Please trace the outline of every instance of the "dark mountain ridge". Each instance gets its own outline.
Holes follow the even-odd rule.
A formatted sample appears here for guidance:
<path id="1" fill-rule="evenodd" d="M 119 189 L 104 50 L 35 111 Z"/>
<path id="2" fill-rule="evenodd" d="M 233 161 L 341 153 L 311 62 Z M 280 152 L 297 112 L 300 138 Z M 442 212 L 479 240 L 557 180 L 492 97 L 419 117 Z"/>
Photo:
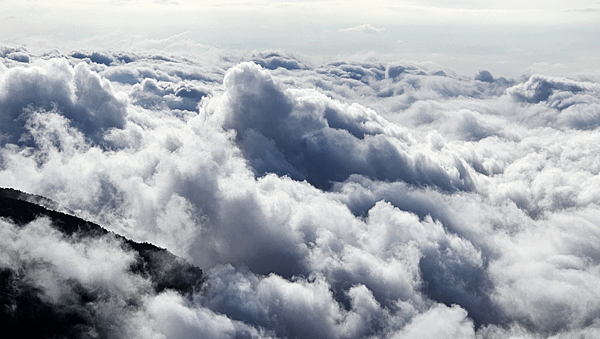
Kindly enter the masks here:
<path id="1" fill-rule="evenodd" d="M 129 272 L 151 282 L 151 293 L 159 293 L 168 289 L 188 296 L 194 291 L 199 289 L 205 280 L 201 269 L 192 265 L 164 249 L 148 243 L 138 243 L 107 230 L 96 224 L 65 213 L 54 210 L 60 206 L 49 199 L 8 188 L 0 188 L 0 217 L 22 228 L 37 219 L 44 217 L 49 219 L 53 228 L 71 241 L 79 242 L 111 236 L 117 239 L 124 251 L 135 253 L 135 261 L 129 268 Z M 101 293 L 90 291 L 82 286 L 78 281 L 68 281 L 77 296 L 69 305 L 55 305 L 41 297 L 41 291 L 27 280 L 20 268 L 16 269 L 6 266 L 0 261 L 0 326 L 4 335 L 19 337 L 42 338 L 103 337 L 103 329 L 98 328 L 94 313 L 90 305 L 102 297 Z"/>

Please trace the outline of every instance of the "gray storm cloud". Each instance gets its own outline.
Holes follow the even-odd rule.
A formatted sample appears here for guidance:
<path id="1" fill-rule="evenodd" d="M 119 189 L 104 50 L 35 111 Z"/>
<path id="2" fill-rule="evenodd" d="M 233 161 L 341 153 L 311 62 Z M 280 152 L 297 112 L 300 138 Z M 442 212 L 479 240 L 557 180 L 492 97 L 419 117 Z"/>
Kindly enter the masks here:
<path id="1" fill-rule="evenodd" d="M 599 335 L 600 231 L 600 159 L 598 126 L 599 84 L 536 74 L 519 80 L 496 77 L 484 70 L 470 78 L 420 63 L 336 62 L 312 66 L 289 55 L 271 52 L 218 59 L 208 67 L 184 58 L 105 51 L 77 51 L 36 56 L 23 49 L 4 49 L 0 69 L 0 185 L 49 197 L 73 212 L 134 240 L 155 243 L 201 267 L 209 276 L 202 290 L 186 296 L 173 291 L 148 292 L 144 279 L 121 272 L 132 257 L 111 240 L 81 243 L 55 235 L 42 219 L 21 230 L 2 220 L 2 266 L 11 267 L 45 258 L 49 265 L 27 271 L 35 285 L 60 308 L 70 293 L 55 281 L 72 280 L 108 291 L 106 300 L 94 306 L 97 322 L 117 337 L 134 337 L 393 338 L 547 338 L 592 337 Z M 122 298 L 135 298 L 137 307 L 123 307 Z M 42 241 L 46 247 L 27 250 Z M 105 257 L 105 265 L 90 264 Z"/>

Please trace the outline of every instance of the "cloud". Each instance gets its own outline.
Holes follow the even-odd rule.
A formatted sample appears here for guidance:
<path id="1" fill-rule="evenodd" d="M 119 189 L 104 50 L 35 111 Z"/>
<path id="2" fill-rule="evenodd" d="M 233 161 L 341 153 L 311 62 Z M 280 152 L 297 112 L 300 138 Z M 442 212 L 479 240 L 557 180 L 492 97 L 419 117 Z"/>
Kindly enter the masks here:
<path id="1" fill-rule="evenodd" d="M 485 82 L 493 82 L 494 80 L 493 76 L 492 75 L 489 71 L 483 70 L 482 70 L 476 75 L 475 80 L 477 80 Z"/>
<path id="2" fill-rule="evenodd" d="M 201 44 L 189 37 L 189 31 L 180 33 L 161 39 L 142 39 L 139 37 L 132 37 L 130 43 L 133 42 L 143 50 L 151 50 L 156 49 L 168 51 L 183 51 L 188 52 L 192 51 L 201 52 L 205 52 L 212 48 L 209 46 Z M 171 2 L 163 2 L 166 4 L 174 4 Z"/>
<path id="3" fill-rule="evenodd" d="M 382 180 L 402 180 L 421 185 L 434 185 L 446 190 L 471 189 L 467 173 L 458 168 L 452 173 L 448 173 L 426 155 L 410 151 L 411 141 L 403 130 L 378 117 L 375 112 L 359 105 L 346 105 L 331 100 L 317 93 L 287 91 L 273 80 L 270 75 L 252 64 L 242 64 L 229 72 L 224 80 L 228 95 L 225 100 L 225 108 L 216 108 L 215 116 L 224 119 L 223 126 L 237 131 L 237 141 L 259 175 L 269 172 L 287 174 L 296 179 L 305 179 L 318 187 L 327 188 L 331 182 L 345 180 L 351 173 L 358 173 Z"/>
<path id="4" fill-rule="evenodd" d="M 550 124 L 558 128 L 593 129 L 598 126 L 599 121 L 595 109 L 600 103 L 598 99 L 598 94 L 600 91 L 598 84 L 587 82 L 576 82 L 572 80 L 561 78 L 553 78 L 539 75 L 531 76 L 528 81 L 510 88 L 507 92 L 514 100 L 537 104 L 538 112 L 534 113 L 536 116 L 531 116 L 530 121 L 539 124 Z"/>
<path id="5" fill-rule="evenodd" d="M 69 54 L 71 57 L 79 59 L 87 59 L 91 62 L 108 66 L 115 61 L 110 54 L 107 53 L 105 54 L 97 52 L 75 51 Z"/>
<path id="6" fill-rule="evenodd" d="M 375 34 L 381 34 L 385 31 L 385 27 L 379 28 L 375 27 L 369 24 L 363 24 L 357 26 L 338 30 L 343 33 L 357 33 L 364 34 L 362 33 Z"/>
<path id="7" fill-rule="evenodd" d="M 124 100 L 118 97 L 109 82 L 90 70 L 85 64 L 79 64 L 73 68 L 63 59 L 53 59 L 42 65 L 29 68 L 13 68 L 4 73 L 1 83 L 3 89 L 0 99 L 2 106 L 1 112 L 3 141 L 13 143 L 18 141 L 25 132 L 25 123 L 30 112 L 37 111 L 51 111 L 59 113 L 69 119 L 71 123 L 90 137 L 99 142 L 102 137 L 102 132 L 111 128 L 124 128 L 127 112 Z"/>
<path id="8" fill-rule="evenodd" d="M 507 92 L 517 100 L 522 100 L 531 103 L 538 103 L 549 99 L 552 94 L 556 91 L 562 91 L 566 92 L 577 93 L 585 90 L 585 87 L 591 86 L 591 84 L 587 86 L 582 86 L 582 84 L 566 79 L 557 79 L 544 76 L 534 75 L 526 82 L 513 87 Z"/>
<path id="9" fill-rule="evenodd" d="M 307 69 L 308 67 L 302 62 L 292 57 L 288 57 L 279 53 L 259 53 L 256 57 L 252 59 L 253 62 L 267 69 L 274 70 L 278 68 L 283 68 L 288 70 L 292 70 Z"/>
<path id="10" fill-rule="evenodd" d="M 130 95 L 134 104 L 139 105 L 145 108 L 162 107 L 167 107 L 170 109 L 176 109 L 192 111 L 196 110 L 199 102 L 202 98 L 208 95 L 208 89 L 185 84 L 175 85 L 171 82 L 158 82 L 151 78 L 147 78 L 140 84 L 135 84 L 132 89 Z"/>
<path id="11" fill-rule="evenodd" d="M 19 52 L 11 52 L 13 53 L 8 53 L 6 56 L 6 58 L 14 60 L 20 62 L 24 63 L 28 63 L 30 59 L 29 60 L 29 56 L 27 53 Z"/>
<path id="12" fill-rule="evenodd" d="M 465 312 L 456 306 L 449 308 L 443 305 L 438 305 L 425 313 L 418 316 L 410 322 L 402 332 L 395 335 L 391 338 L 473 338 L 475 334 L 473 326 L 467 318 Z"/>
<path id="13" fill-rule="evenodd" d="M 89 312 L 115 336 L 220 337 L 444 337 L 564 337 L 597 334 L 600 300 L 596 296 L 598 257 L 599 154 L 597 128 L 598 84 L 542 75 L 507 80 L 483 70 L 468 79 L 438 65 L 406 61 L 355 61 L 307 62 L 285 53 L 261 52 L 218 55 L 209 63 L 158 54 L 98 51 L 52 52 L 38 57 L 20 49 L 3 49 L 0 77 L 0 184 L 51 197 L 64 207 L 135 240 L 155 242 L 208 271 L 204 289 L 186 296 L 171 291 L 147 292 L 145 279 L 120 273 L 132 257 L 111 241 L 83 243 L 53 235 L 41 220 L 20 231 L 3 221 L 3 263 L 15 264 L 14 256 L 31 263 L 47 257 L 52 265 L 31 268 L 38 287 L 57 303 L 69 296 L 72 285 L 55 283 L 71 279 L 112 292 Z M 85 267 L 106 252 L 110 266 Z M 29 54 L 29 63 L 14 61 L 9 53 Z M 121 300 L 135 294 L 136 307 L 125 307 Z M 31 245 L 38 241 L 53 242 L 41 249 Z"/>

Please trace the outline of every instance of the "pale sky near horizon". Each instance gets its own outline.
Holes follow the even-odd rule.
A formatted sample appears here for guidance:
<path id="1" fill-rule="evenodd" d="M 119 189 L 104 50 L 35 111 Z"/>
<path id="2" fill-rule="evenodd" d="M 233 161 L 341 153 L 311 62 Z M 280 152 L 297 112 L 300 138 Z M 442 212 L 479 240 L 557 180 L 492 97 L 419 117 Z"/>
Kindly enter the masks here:
<path id="1" fill-rule="evenodd" d="M 555 75 L 595 74 L 600 52 L 600 1 L 452 1 L 295 1 L 153 1 L 119 0 L 73 1 L 24 1 L 0 0 L 0 44 L 22 46 L 37 54 L 55 48 L 65 52 L 74 49 L 104 49 L 134 51 L 155 49 L 192 55 L 204 53 L 212 48 L 225 51 L 269 49 L 301 54 L 318 59 L 376 58 L 383 60 L 411 60 L 436 63 L 460 74 L 471 75 L 479 69 L 486 69 L 499 76 L 515 76 L 538 72 Z"/>

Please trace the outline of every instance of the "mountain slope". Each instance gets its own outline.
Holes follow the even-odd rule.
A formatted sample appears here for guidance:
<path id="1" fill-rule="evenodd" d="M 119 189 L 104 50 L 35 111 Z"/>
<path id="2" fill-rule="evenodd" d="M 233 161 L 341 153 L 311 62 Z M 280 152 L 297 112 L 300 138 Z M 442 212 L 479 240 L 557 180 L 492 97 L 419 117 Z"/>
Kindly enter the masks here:
<path id="1" fill-rule="evenodd" d="M 166 250 L 147 243 L 138 243 L 108 231 L 100 226 L 68 214 L 46 208 L 58 206 L 50 200 L 11 189 L 0 189 L 0 228 L 5 239 L 0 246 L 0 328 L 19 337 L 51 338 L 74 337 L 103 337 L 112 336 L 110 326 L 106 326 L 106 318 L 110 318 L 111 314 L 99 314 L 98 303 L 116 303 L 122 308 L 133 310 L 144 302 L 144 297 L 169 290 L 185 296 L 200 288 L 204 280 L 202 271 Z M 24 243 L 33 239 L 29 248 L 17 247 L 15 243 Z M 119 270 L 119 264 L 125 265 Z"/>

